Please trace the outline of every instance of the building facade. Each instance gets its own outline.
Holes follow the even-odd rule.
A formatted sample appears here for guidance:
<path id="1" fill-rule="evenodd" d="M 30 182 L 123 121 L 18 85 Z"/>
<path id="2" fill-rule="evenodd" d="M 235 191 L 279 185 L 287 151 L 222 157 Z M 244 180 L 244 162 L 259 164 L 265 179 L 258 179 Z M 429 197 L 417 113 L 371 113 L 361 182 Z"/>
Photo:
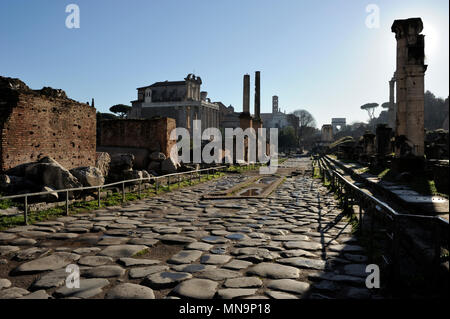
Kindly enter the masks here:
<path id="1" fill-rule="evenodd" d="M 200 90 L 202 82 L 201 78 L 190 73 L 183 81 L 171 81 L 157 82 L 149 86 L 138 88 L 137 100 L 131 101 L 132 108 L 128 115 L 128 119 L 149 119 L 159 117 L 167 117 L 175 119 L 177 127 L 182 127 L 188 129 L 192 134 L 193 120 L 202 120 L 202 129 L 213 127 L 219 127 L 220 115 L 220 110 L 219 105 L 210 101 L 207 97 L 207 93 Z"/>

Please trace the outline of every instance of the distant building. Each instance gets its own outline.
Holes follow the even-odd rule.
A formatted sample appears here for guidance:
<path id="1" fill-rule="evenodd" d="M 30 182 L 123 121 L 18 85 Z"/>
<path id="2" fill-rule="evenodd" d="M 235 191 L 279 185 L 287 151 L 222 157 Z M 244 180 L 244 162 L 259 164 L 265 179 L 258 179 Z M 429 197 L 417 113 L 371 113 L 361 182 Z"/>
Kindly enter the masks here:
<path id="1" fill-rule="evenodd" d="M 192 134 L 193 120 L 202 120 L 202 129 L 210 127 L 219 127 L 220 115 L 220 108 L 218 104 L 211 102 L 207 96 L 207 92 L 201 92 L 200 89 L 202 82 L 201 78 L 192 74 L 188 74 L 184 81 L 171 81 L 157 82 L 149 86 L 138 88 L 137 100 L 131 101 L 132 105 L 132 109 L 128 114 L 128 119 L 148 119 L 156 117 L 167 117 L 176 119 L 176 126 L 187 128 Z"/>
<path id="2" fill-rule="evenodd" d="M 219 128 L 236 128 L 240 126 L 240 122 L 239 115 L 241 113 L 235 112 L 235 111 L 234 107 L 232 105 L 226 106 L 221 102 L 213 102 L 219 106 Z"/>
<path id="3" fill-rule="evenodd" d="M 268 128 L 283 128 L 289 126 L 293 127 L 298 135 L 299 122 L 298 117 L 292 114 L 287 114 L 281 111 L 278 105 L 278 96 L 272 96 L 272 113 L 261 113 L 261 118 L 263 122 L 263 127 Z"/>

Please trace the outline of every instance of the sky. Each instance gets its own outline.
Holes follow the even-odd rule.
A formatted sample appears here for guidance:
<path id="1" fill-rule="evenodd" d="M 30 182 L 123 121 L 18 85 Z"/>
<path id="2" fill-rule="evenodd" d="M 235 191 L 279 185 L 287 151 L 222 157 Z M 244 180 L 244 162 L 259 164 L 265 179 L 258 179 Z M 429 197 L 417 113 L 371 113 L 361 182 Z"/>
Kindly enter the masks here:
<path id="1" fill-rule="evenodd" d="M 348 123 L 368 120 L 368 114 L 359 107 L 370 102 L 382 104 L 389 99 L 389 82 L 395 70 L 396 40 L 390 28 L 395 19 L 421 17 L 424 25 L 426 64 L 425 89 L 444 99 L 449 95 L 449 1 L 439 0 L 329 0 L 313 1 L 291 0 L 88 0 L 0 0 L 0 76 L 19 78 L 34 90 L 47 86 L 64 89 L 70 98 L 86 103 L 94 97 L 97 110 L 105 113 L 114 104 L 130 104 L 137 96 L 136 88 L 167 80 L 172 81 L 182 80 L 190 72 L 202 77 L 202 88 L 211 100 L 234 106 L 236 111 L 242 111 L 242 83 L 244 73 L 251 76 L 251 107 L 253 111 L 254 71 L 261 71 L 261 113 L 271 112 L 272 95 L 278 95 L 280 108 L 287 113 L 304 108 L 313 115 L 319 128 L 335 117 L 345 117 Z M 80 12 L 80 28 L 66 28 L 66 6 L 72 3 L 78 5 Z M 376 5 L 377 10 L 365 11 L 370 4 Z M 378 11 L 379 25 L 373 18 Z M 376 23 L 367 25 L 368 20 Z"/>

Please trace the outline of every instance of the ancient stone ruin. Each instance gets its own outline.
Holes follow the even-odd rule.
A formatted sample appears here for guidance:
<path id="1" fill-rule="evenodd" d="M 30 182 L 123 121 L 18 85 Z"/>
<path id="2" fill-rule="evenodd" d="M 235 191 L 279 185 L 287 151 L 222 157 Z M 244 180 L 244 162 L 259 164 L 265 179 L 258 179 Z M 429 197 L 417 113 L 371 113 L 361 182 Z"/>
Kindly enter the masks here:
<path id="1" fill-rule="evenodd" d="M 409 155 L 420 157 L 424 155 L 424 75 L 427 67 L 424 63 L 424 35 L 420 34 L 423 28 L 423 24 L 421 18 L 411 18 L 403 20 L 395 20 L 391 29 L 395 34 L 397 42 L 397 57 L 395 77 L 396 84 L 397 98 L 396 129 L 395 133 L 396 137 L 404 136 L 404 138 L 400 138 L 396 146 L 395 152 L 398 157 Z M 400 141 L 404 142 L 410 147 L 404 147 Z"/>
<path id="2" fill-rule="evenodd" d="M 101 131 L 100 144 L 97 149 L 98 151 L 107 152 L 112 155 L 126 153 L 134 155 L 134 168 L 143 169 L 150 171 L 161 171 L 164 165 L 164 172 L 169 173 L 175 173 L 179 165 L 177 158 L 170 158 L 171 147 L 176 144 L 176 140 L 170 140 L 170 134 L 172 130 L 176 128 L 176 124 L 175 119 L 169 118 L 141 119 L 143 120 L 133 119 L 107 120 L 101 122 Z"/>
<path id="3" fill-rule="evenodd" d="M 95 165 L 96 149 L 96 110 L 87 104 L 81 103 L 68 98 L 64 91 L 45 87 L 40 90 L 32 90 L 23 82 L 18 79 L 0 77 L 0 130 L 1 134 L 0 153 L 0 171 L 4 171 L 21 164 L 36 161 L 46 156 L 50 156 L 59 162 L 64 168 L 70 169 L 81 166 L 91 166 Z"/>

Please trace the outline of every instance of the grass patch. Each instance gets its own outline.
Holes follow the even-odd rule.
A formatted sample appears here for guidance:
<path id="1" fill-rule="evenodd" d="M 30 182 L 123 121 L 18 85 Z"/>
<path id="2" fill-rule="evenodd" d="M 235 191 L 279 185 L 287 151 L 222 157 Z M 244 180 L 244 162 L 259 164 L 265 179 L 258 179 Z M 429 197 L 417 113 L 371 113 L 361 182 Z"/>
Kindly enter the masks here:
<path id="1" fill-rule="evenodd" d="M 4 199 L 6 200 L 0 200 L 0 209 L 5 209 L 15 206 L 13 201 L 9 199 Z M 1 193 L 0 195 L 1 197 Z"/>

